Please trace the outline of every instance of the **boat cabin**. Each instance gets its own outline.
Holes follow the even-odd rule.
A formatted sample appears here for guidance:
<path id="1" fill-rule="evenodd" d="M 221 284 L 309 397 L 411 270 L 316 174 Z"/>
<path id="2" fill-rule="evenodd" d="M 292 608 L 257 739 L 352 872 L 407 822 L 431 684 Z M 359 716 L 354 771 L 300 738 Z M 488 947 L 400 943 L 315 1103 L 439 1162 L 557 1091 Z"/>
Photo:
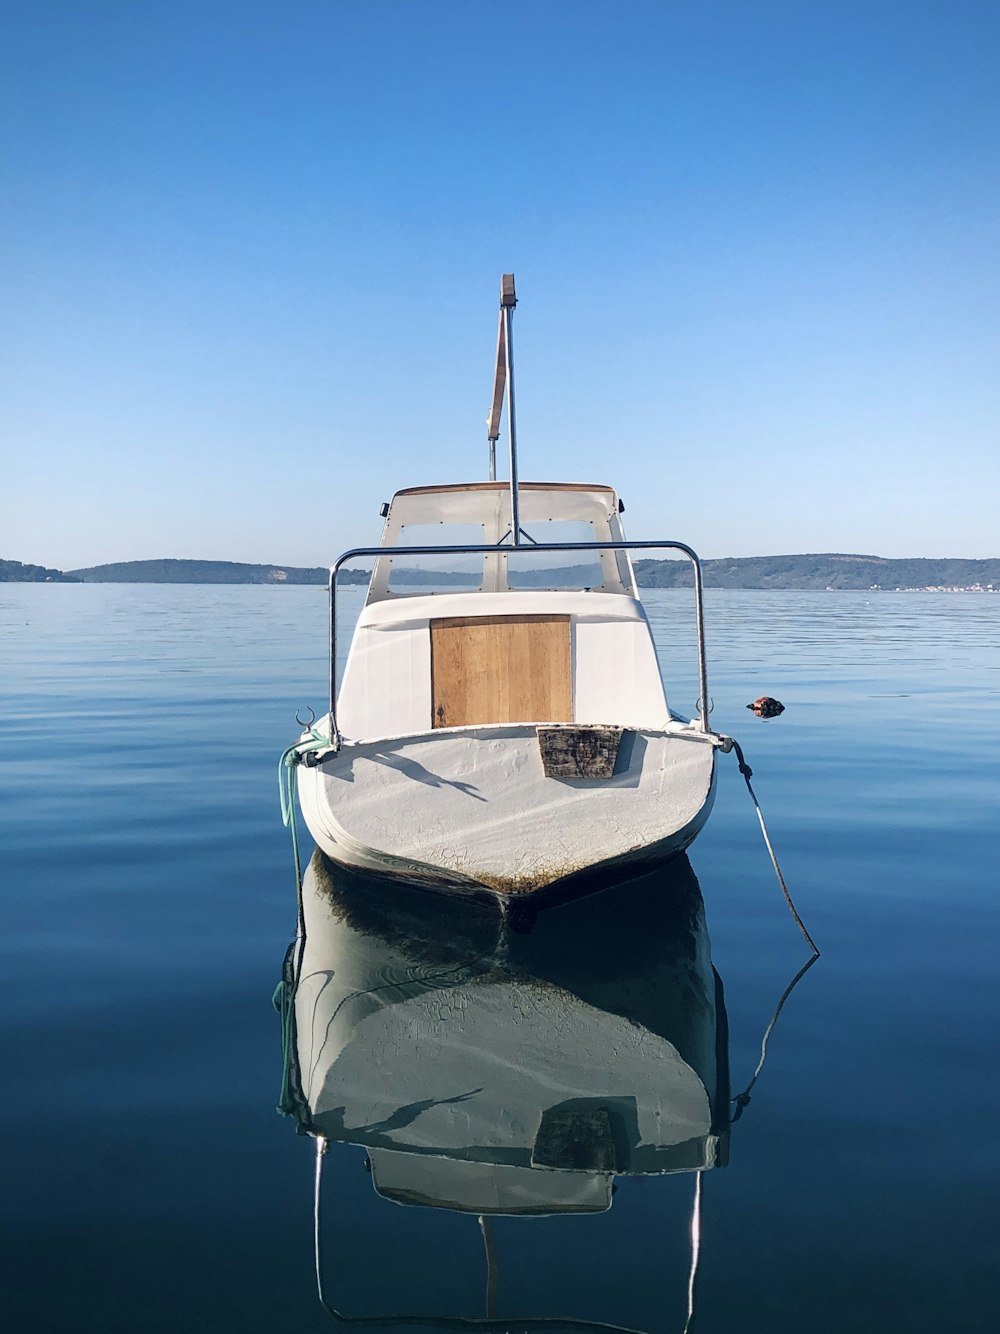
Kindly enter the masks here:
<path id="1" fill-rule="evenodd" d="M 520 546 L 512 544 L 510 487 L 505 481 L 413 488 L 398 492 L 389 506 L 380 548 L 489 546 L 492 550 L 377 557 L 364 608 L 358 620 L 338 698 L 338 725 L 347 743 L 432 732 L 437 729 L 494 727 L 505 724 L 609 724 L 639 729 L 663 729 L 670 720 L 655 649 L 627 552 L 599 549 L 565 552 L 532 549 L 544 543 L 623 541 L 618 497 L 612 488 L 589 484 L 519 483 Z"/>

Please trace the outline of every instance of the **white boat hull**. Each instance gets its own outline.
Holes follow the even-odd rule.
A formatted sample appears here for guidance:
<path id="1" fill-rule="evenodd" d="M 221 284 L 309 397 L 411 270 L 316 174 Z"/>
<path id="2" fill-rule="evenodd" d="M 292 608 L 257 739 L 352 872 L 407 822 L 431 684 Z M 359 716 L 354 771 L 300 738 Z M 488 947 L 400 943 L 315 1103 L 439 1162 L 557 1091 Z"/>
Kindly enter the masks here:
<path id="1" fill-rule="evenodd" d="M 716 738 L 690 728 L 626 733 L 612 778 L 547 778 L 534 725 L 503 725 L 494 727 L 460 728 L 354 744 L 323 753 L 320 764 L 298 766 L 298 796 L 309 829 L 322 852 L 335 861 L 440 889 L 490 892 L 510 897 L 530 894 L 595 870 L 616 870 L 659 862 L 685 849 L 706 822 L 714 798 Z"/>

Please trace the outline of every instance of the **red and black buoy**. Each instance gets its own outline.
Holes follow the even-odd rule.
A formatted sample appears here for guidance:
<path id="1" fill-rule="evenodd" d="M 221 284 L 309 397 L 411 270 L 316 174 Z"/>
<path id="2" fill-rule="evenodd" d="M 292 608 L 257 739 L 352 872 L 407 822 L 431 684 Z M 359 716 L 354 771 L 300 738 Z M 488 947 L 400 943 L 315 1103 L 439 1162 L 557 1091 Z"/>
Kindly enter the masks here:
<path id="1" fill-rule="evenodd" d="M 780 715 L 784 710 L 784 706 L 780 701 L 768 696 L 761 696 L 746 707 L 754 712 L 756 716 L 763 718 L 771 718 Z"/>

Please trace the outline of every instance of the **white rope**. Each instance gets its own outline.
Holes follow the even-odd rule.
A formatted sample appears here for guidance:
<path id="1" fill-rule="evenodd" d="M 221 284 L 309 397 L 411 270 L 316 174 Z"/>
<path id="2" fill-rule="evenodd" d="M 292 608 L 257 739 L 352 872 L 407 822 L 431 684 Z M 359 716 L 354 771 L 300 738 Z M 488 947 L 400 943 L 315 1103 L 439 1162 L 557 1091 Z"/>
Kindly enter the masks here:
<path id="1" fill-rule="evenodd" d="M 322 1166 L 327 1147 L 327 1140 L 322 1136 L 316 1136 L 316 1151 L 314 1181 L 314 1246 L 315 1272 L 318 1296 L 321 1303 L 326 1306 L 323 1291 L 321 1269 L 320 1231 L 320 1197 L 322 1177 Z"/>
<path id="2" fill-rule="evenodd" d="M 695 1288 L 701 1248 L 701 1207 L 703 1171 L 699 1169 L 696 1173 L 695 1192 L 691 1223 L 691 1264 L 688 1283 L 688 1297 L 687 1316 L 682 1334 L 689 1334 L 693 1326 L 695 1307 Z"/>

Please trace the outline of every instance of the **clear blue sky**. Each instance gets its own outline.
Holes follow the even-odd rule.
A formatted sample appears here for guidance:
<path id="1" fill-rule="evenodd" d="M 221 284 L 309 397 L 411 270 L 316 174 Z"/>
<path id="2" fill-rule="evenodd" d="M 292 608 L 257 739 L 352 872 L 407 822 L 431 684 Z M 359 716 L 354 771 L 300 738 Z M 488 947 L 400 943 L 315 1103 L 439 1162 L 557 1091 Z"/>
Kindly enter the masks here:
<path id="1" fill-rule="evenodd" d="M 164 555 L 325 565 L 345 547 L 377 537 L 377 505 L 399 486 L 483 477 L 499 274 L 512 269 L 519 289 L 516 340 L 522 478 L 610 481 L 626 498 L 629 535 L 683 538 L 708 556 L 820 551 L 1000 557 L 1000 5 L 994 0 L 785 0 L 576 1 L 224 0 L 38 0 L 5 6 L 0 35 L 0 430 L 3 442 L 0 556 L 62 567 Z"/>

